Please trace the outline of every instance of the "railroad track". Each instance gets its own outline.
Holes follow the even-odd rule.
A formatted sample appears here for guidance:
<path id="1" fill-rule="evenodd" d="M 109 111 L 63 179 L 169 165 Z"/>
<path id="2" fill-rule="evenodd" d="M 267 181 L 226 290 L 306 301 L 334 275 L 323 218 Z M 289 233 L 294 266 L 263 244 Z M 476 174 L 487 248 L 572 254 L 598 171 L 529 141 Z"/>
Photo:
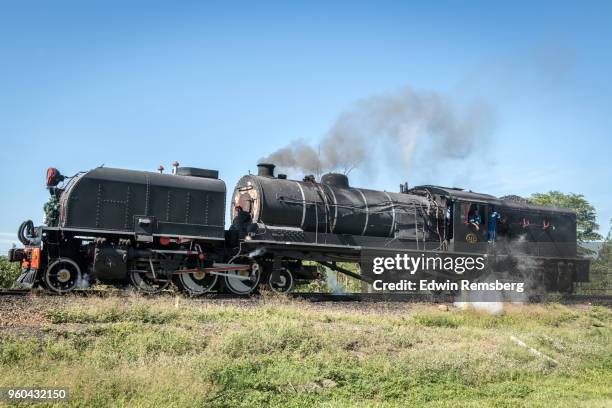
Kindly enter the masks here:
<path id="1" fill-rule="evenodd" d="M 365 293 L 347 293 L 339 294 L 317 293 L 293 293 L 289 295 L 294 298 L 300 298 L 315 302 L 348 302 L 353 301 L 376 302 L 406 302 L 429 303 L 479 302 L 479 299 L 458 299 L 451 295 L 438 295 L 422 293 L 408 294 Z M 546 297 L 542 296 L 529 299 L 528 303 L 542 303 L 553 302 L 565 304 L 584 304 L 589 303 L 593 304 L 612 305 L 612 295 L 555 295 Z M 513 301 L 509 299 L 505 301 Z"/>
<path id="2" fill-rule="evenodd" d="M 471 301 L 462 299 L 456 299 L 451 295 L 437 295 L 425 293 L 396 294 L 390 293 L 330 293 L 296 292 L 286 295 L 291 298 L 306 300 L 312 302 L 413 302 L 436 303 L 452 303 L 456 301 Z M 143 294 L 128 288 L 124 289 L 80 289 L 72 291 L 68 296 L 92 297 L 127 297 L 132 296 L 155 297 L 173 297 L 179 295 L 174 291 L 165 291 L 154 294 Z M 552 295 L 542 296 L 530 299 L 529 303 L 539 303 L 554 302 L 566 304 L 582 304 L 586 303 L 608 305 L 612 305 L 612 295 Z M 41 289 L 28 290 L 16 289 L 0 289 L 0 296 L 60 296 L 60 295 Z M 225 293 L 209 293 L 192 299 L 202 300 L 213 299 L 239 299 L 248 297 Z M 257 298 L 257 294 L 250 297 Z"/>

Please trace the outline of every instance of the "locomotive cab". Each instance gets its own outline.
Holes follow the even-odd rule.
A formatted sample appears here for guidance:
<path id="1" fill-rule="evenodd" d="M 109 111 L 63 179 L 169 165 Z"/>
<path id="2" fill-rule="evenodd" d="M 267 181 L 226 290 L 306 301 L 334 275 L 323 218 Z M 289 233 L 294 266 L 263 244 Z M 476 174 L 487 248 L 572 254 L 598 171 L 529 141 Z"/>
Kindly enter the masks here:
<path id="1" fill-rule="evenodd" d="M 488 203 L 476 201 L 461 201 L 459 200 L 454 202 L 453 208 L 454 214 L 454 250 L 461 252 L 486 252 L 488 247 L 487 234 L 489 207 Z"/>

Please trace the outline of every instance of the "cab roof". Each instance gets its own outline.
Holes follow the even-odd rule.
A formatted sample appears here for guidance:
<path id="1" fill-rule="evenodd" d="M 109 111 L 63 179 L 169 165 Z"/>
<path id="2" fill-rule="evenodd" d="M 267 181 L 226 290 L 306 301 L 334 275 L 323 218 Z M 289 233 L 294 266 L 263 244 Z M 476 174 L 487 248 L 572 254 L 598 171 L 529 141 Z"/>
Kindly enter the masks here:
<path id="1" fill-rule="evenodd" d="M 450 198 L 452 200 L 457 200 L 481 203 L 486 203 L 501 207 L 550 212 L 551 211 L 574 214 L 574 210 L 549 206 L 545 206 L 498 198 L 492 195 L 468 191 L 458 188 L 453 188 L 430 185 L 415 186 L 407 192 L 410 193 L 416 193 L 424 191 Z"/>

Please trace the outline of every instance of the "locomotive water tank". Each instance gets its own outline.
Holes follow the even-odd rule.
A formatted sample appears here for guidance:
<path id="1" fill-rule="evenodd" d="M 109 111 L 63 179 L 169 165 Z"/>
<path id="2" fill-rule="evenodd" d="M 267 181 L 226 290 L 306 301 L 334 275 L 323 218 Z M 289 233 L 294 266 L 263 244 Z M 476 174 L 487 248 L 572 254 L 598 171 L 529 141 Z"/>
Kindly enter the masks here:
<path id="1" fill-rule="evenodd" d="M 159 235 L 170 236 L 224 238 L 225 183 L 217 178 L 217 171 L 188 168 L 180 168 L 176 175 L 100 167 L 73 177 L 61 192 L 58 225 L 63 230 L 91 231 L 101 233 L 127 233 L 154 236 Z"/>

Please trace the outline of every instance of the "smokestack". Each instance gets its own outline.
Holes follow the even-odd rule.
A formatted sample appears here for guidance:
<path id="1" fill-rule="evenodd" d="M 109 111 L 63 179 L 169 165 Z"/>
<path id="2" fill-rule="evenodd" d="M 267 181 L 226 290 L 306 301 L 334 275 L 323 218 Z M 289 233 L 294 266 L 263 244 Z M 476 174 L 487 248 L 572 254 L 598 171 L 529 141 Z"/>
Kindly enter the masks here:
<path id="1" fill-rule="evenodd" d="M 260 163 L 257 165 L 258 169 L 258 176 L 269 177 L 274 177 L 274 170 L 276 166 L 274 164 L 270 163 Z"/>

